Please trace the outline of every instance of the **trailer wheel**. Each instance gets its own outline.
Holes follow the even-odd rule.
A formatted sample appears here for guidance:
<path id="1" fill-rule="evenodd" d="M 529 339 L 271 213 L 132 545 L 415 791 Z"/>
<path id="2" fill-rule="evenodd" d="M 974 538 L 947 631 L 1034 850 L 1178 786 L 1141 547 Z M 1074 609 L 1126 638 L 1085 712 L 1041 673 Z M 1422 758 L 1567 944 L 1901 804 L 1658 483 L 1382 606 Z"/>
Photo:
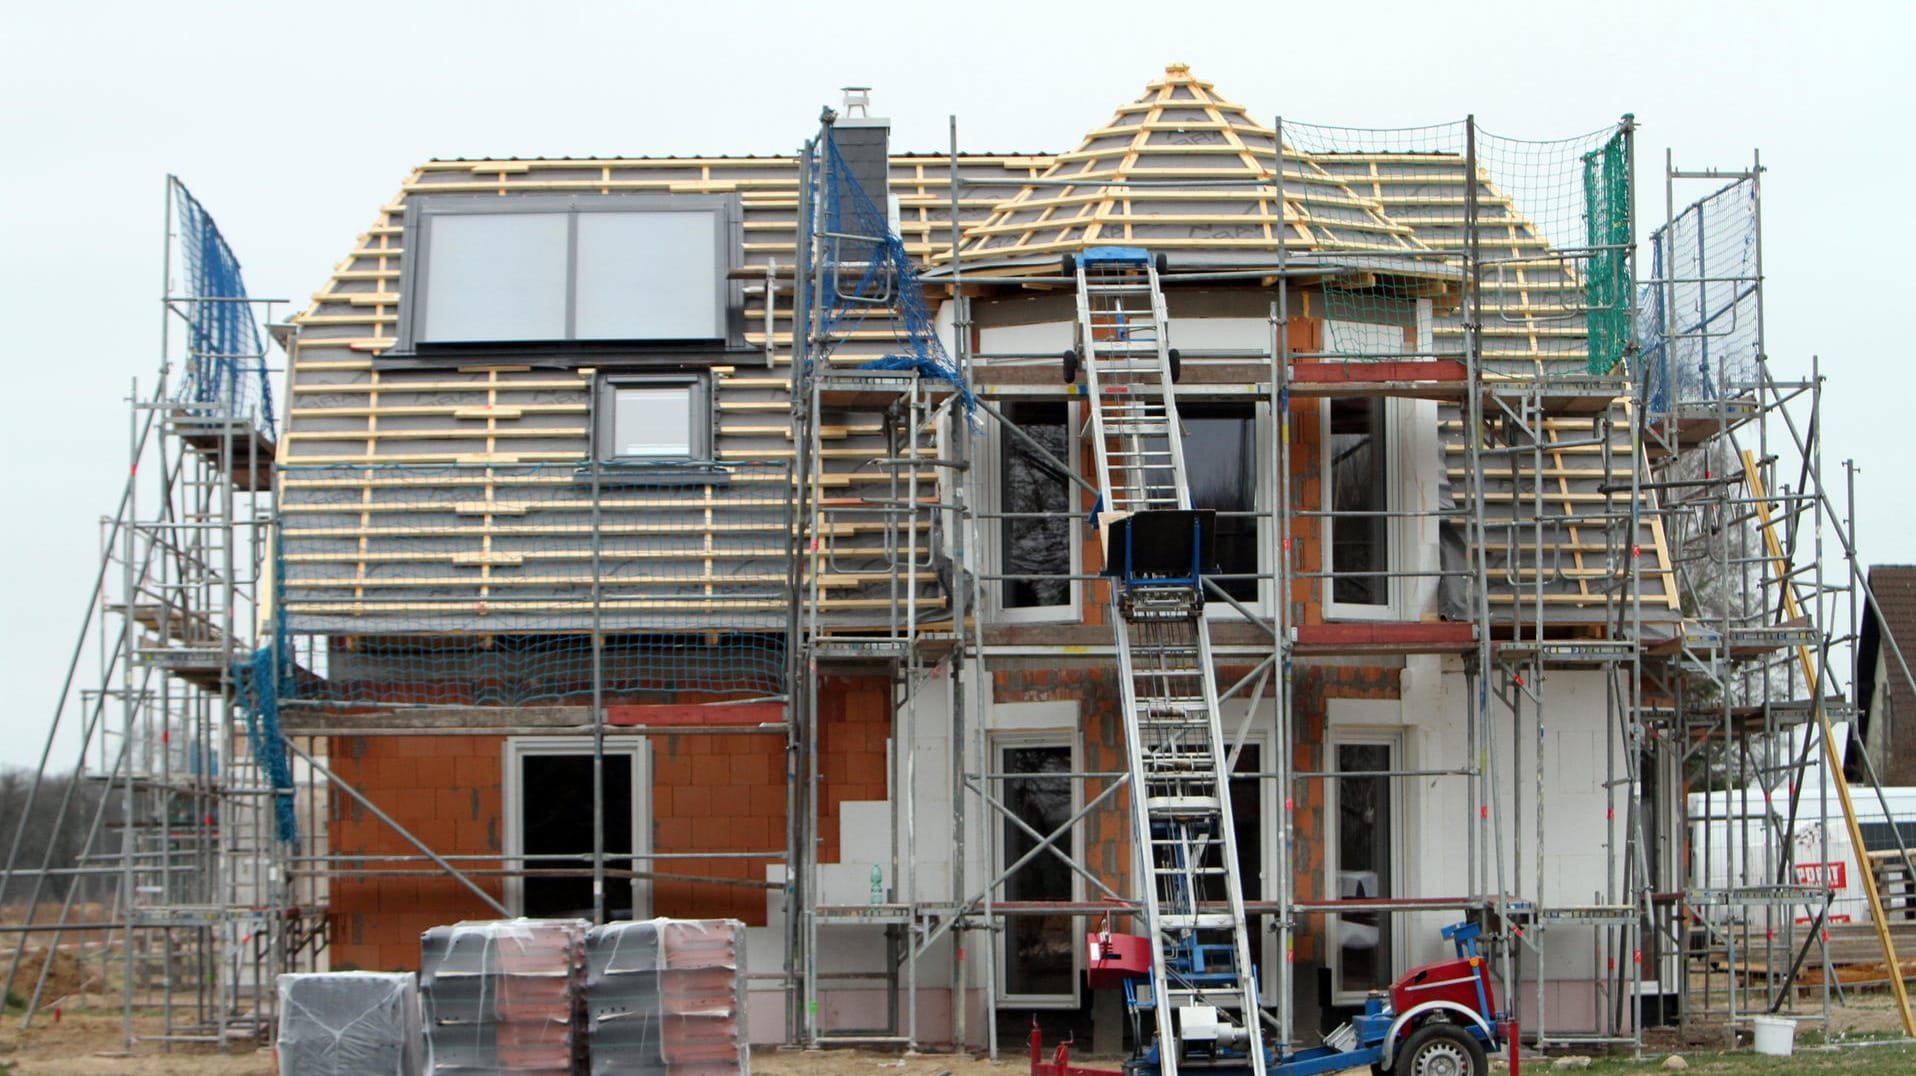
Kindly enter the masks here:
<path id="1" fill-rule="evenodd" d="M 1063 381 L 1068 384 L 1077 382 L 1080 366 L 1080 358 L 1076 349 L 1068 349 L 1062 353 L 1062 371 Z"/>
<path id="2" fill-rule="evenodd" d="M 1477 1038 L 1454 1024 L 1433 1021 L 1416 1030 L 1397 1053 L 1392 1069 L 1393 1076 L 1488 1076 L 1487 1052 Z"/>

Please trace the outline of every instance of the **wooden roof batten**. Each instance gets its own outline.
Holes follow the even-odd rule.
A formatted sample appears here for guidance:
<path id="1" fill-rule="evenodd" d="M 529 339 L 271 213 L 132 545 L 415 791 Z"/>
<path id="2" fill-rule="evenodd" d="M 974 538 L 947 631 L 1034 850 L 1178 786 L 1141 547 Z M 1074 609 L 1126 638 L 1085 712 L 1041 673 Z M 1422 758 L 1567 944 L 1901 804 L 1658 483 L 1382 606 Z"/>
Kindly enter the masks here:
<path id="1" fill-rule="evenodd" d="M 1120 106 L 1110 120 L 1086 133 L 1076 150 L 1057 155 L 1043 172 L 993 209 L 988 218 L 965 228 L 957 257 L 966 273 L 1008 277 L 1054 274 L 1061 255 L 1097 245 L 1138 246 L 1169 253 L 1181 263 L 1218 269 L 1271 267 L 1281 245 L 1299 270 L 1311 275 L 1384 274 L 1449 281 L 1458 275 L 1444 254 L 1423 243 L 1408 225 L 1392 219 L 1376 199 L 1360 194 L 1305 153 L 1278 143 L 1277 133 L 1180 64 L 1172 64 L 1133 102 Z M 929 278 L 951 272 L 951 252 L 934 253 Z"/>

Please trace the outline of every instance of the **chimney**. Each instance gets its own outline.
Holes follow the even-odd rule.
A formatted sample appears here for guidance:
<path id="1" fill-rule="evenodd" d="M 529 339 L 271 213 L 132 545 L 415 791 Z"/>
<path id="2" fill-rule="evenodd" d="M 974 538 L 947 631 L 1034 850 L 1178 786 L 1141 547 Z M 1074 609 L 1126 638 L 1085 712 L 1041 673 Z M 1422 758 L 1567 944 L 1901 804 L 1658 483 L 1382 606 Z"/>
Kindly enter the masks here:
<path id="1" fill-rule="evenodd" d="M 843 103 L 834 126 L 834 140 L 850 178 L 855 181 L 892 228 L 896 227 L 897 214 L 891 203 L 889 184 L 889 119 L 869 115 L 870 88 L 861 86 L 843 86 Z M 848 220 L 842 223 L 847 229 L 855 225 Z"/>

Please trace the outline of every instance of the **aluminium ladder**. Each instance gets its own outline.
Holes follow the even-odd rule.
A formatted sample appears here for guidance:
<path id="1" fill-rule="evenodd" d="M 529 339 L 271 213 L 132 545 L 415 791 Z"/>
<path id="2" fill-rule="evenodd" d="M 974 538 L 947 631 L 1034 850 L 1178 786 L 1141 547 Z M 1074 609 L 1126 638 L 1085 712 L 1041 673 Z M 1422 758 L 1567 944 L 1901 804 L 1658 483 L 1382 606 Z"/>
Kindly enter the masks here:
<path id="1" fill-rule="evenodd" d="M 1151 947 L 1150 997 L 1128 988 L 1133 1008 L 1155 1010 L 1160 1073 L 1222 1065 L 1264 1076 L 1266 1060 L 1234 832 L 1208 625 L 1204 617 L 1197 536 L 1172 385 L 1174 360 L 1163 327 L 1168 323 L 1157 268 L 1147 250 L 1106 246 L 1082 251 L 1076 261 L 1079 350 L 1088 397 L 1101 511 L 1098 522 L 1113 528 L 1106 554 L 1129 759 L 1134 842 L 1143 879 L 1145 931 Z M 1192 553 L 1187 571 L 1133 573 L 1132 544 L 1150 513 L 1173 513 L 1171 531 L 1190 527 Z M 1202 910 L 1221 894 L 1228 910 Z"/>

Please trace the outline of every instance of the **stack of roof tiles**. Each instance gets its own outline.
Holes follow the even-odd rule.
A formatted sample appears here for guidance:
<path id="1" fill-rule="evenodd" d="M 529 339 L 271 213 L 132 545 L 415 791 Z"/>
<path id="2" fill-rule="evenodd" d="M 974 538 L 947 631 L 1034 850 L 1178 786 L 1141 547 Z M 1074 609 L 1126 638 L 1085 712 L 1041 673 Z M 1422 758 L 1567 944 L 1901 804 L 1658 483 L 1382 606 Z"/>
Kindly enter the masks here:
<path id="1" fill-rule="evenodd" d="M 428 930 L 422 937 L 421 995 L 425 1014 L 429 1074 L 532 1073 L 575 1073 L 584 1067 L 584 1040 L 581 1033 L 586 922 L 582 920 L 515 920 L 464 923 Z"/>
<path id="2" fill-rule="evenodd" d="M 418 1073 L 419 997 L 413 973 L 335 972 L 322 974 L 281 974 L 277 982 L 280 1011 L 276 1055 L 281 1076 L 414 1076 Z"/>
<path id="3" fill-rule="evenodd" d="M 619 923 L 593 928 L 586 940 L 586 1030 L 592 1076 L 705 1076 L 750 1072 L 745 1020 L 744 925 L 736 920 L 659 920 Z"/>

